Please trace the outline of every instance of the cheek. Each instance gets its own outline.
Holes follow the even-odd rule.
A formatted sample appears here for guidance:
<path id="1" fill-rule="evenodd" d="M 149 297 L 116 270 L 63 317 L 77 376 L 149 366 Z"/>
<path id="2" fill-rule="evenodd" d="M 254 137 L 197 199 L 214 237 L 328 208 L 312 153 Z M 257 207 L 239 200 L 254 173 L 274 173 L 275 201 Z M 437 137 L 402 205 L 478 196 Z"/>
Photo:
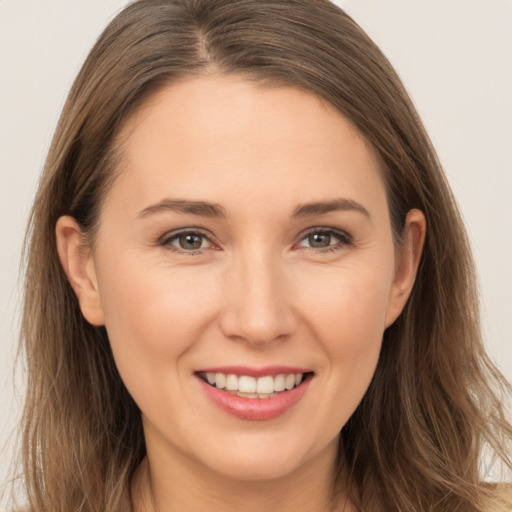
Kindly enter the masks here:
<path id="1" fill-rule="evenodd" d="M 308 323 L 312 335 L 325 355 L 325 369 L 328 376 L 335 401 L 340 400 L 344 403 L 342 409 L 337 409 L 343 416 L 343 422 L 347 420 L 362 398 L 373 376 L 378 360 L 383 337 L 391 276 L 391 271 L 375 266 L 364 272 L 362 268 L 354 269 L 343 269 L 325 279 L 325 286 L 307 286 L 315 292 L 302 295 L 303 311 L 308 311 Z"/>
<path id="2" fill-rule="evenodd" d="M 337 373 L 336 379 L 341 380 L 343 388 L 348 395 L 353 395 L 358 402 L 369 384 L 375 370 L 380 351 L 384 329 L 384 314 L 386 302 L 381 295 L 373 291 L 351 290 L 346 290 L 338 299 L 339 308 L 335 317 L 336 321 L 330 324 L 319 338 L 323 340 L 324 348 L 329 355 L 332 370 Z"/>
<path id="3" fill-rule="evenodd" d="M 302 290 L 297 289 L 295 293 L 302 298 L 301 310 L 306 311 L 317 338 L 324 341 L 327 350 L 334 356 L 344 357 L 350 353 L 360 353 L 374 345 L 377 339 L 379 343 L 385 328 L 386 313 L 392 275 L 391 265 L 374 265 L 345 267 L 309 278 L 309 282 L 303 283 Z"/>
<path id="4" fill-rule="evenodd" d="M 192 329 L 199 328 L 207 315 L 209 304 L 215 303 L 216 291 L 212 286 L 204 286 L 205 282 L 190 272 L 182 272 L 156 265 L 152 267 L 145 262 L 140 262 L 135 259 L 128 258 L 125 262 L 119 260 L 117 265 L 108 269 L 102 277 L 101 299 L 105 313 L 106 323 L 113 335 L 120 331 L 127 337 L 132 335 L 142 343 L 152 344 L 157 350 L 172 345 L 171 340 L 182 341 Z M 153 333 L 150 337 L 141 337 L 136 334 Z"/>
<path id="5" fill-rule="evenodd" d="M 116 362 L 128 388 L 135 381 L 138 387 L 144 386 L 154 388 L 164 372 L 166 381 L 170 382 L 177 378 L 177 372 L 169 372 L 169 366 L 177 366 L 179 360 L 202 336 L 215 315 L 213 308 L 218 302 L 216 289 L 212 286 L 200 286 L 201 280 L 186 273 L 163 269 L 157 265 L 153 266 L 144 265 L 135 258 L 126 257 L 122 260 L 118 259 L 115 265 L 103 265 L 104 272 L 101 278 L 101 298 L 105 315 L 105 323 Z M 137 272 L 141 267 L 145 270 Z"/>
<path id="6" fill-rule="evenodd" d="M 117 368 L 128 391 L 146 418 L 158 418 L 168 428 L 176 422 L 172 411 L 180 410 L 194 411 L 192 404 L 184 409 L 185 403 L 192 399 L 183 386 L 188 380 L 186 360 L 189 352 L 207 331 L 211 318 L 216 317 L 211 306 L 217 303 L 213 287 L 199 288 L 200 281 L 187 277 L 186 273 L 175 272 L 156 266 L 152 267 L 137 261 L 118 261 L 103 275 L 102 301 L 104 305 L 106 327 Z M 138 273 L 133 270 L 145 268 Z"/>

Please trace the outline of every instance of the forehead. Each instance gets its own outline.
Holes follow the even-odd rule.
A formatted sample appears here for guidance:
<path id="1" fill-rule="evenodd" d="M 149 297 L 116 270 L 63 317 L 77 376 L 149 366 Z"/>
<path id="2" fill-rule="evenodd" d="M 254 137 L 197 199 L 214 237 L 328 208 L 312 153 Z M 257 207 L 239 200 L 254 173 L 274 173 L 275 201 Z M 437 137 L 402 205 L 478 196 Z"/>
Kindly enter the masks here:
<path id="1" fill-rule="evenodd" d="M 246 202 L 259 193 L 283 202 L 286 198 L 296 202 L 324 199 L 330 187 L 339 186 L 334 195 L 355 193 L 355 189 L 383 193 L 381 165 L 376 153 L 351 123 L 329 104 L 312 94 L 292 87 L 273 87 L 257 85 L 238 76 L 210 75 L 184 79 L 169 85 L 155 94 L 126 121 L 118 137 L 123 146 L 123 157 L 119 167 L 126 180 L 131 181 L 139 200 L 149 200 L 166 190 L 174 196 L 215 195 L 218 203 L 236 185 L 240 195 Z"/>

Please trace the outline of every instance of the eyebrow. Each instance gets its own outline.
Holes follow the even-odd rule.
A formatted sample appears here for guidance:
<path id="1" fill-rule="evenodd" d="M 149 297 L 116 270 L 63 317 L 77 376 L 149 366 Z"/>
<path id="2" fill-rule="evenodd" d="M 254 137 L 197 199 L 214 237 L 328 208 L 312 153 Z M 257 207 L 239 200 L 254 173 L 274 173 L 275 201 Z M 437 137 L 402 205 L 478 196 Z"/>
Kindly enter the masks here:
<path id="1" fill-rule="evenodd" d="M 308 203 L 298 206 L 293 213 L 293 217 L 302 217 L 320 215 L 337 211 L 355 211 L 361 213 L 369 219 L 371 219 L 371 216 L 368 210 L 361 204 L 351 199 L 341 198 L 337 198 L 332 200 L 326 201 Z"/>
<path id="2" fill-rule="evenodd" d="M 190 214 L 204 217 L 215 218 L 224 218 L 227 216 L 224 208 L 217 204 L 200 201 L 194 201 L 174 199 L 163 199 L 163 200 L 153 205 L 146 207 L 138 213 L 138 218 L 143 218 L 153 214 L 155 214 L 167 211 L 171 211 Z"/>
<path id="3" fill-rule="evenodd" d="M 213 203 L 201 201 L 193 201 L 167 198 L 155 204 L 147 207 L 138 213 L 137 217 L 142 218 L 167 211 L 190 214 L 210 218 L 227 218 L 226 210 L 220 205 Z M 371 215 L 365 207 L 359 203 L 353 200 L 344 198 L 331 199 L 333 200 L 308 203 L 303 204 L 296 207 L 293 212 L 292 217 L 303 217 L 320 215 L 337 211 L 356 211 L 371 219 Z"/>

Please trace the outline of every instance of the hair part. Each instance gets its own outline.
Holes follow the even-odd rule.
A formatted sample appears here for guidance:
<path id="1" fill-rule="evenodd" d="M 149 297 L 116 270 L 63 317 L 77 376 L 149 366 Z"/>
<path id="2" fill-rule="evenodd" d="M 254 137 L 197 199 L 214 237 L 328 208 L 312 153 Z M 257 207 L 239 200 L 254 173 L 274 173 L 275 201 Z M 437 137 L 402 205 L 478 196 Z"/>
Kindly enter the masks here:
<path id="1" fill-rule="evenodd" d="M 27 241 L 27 267 L 21 337 L 27 359 L 28 377 L 22 444 L 27 496 L 31 512 L 115 511 L 127 497 L 130 481 L 145 452 L 140 412 L 126 390 L 117 371 L 105 329 L 87 324 L 56 253 L 55 225 L 60 215 L 73 215 L 86 235 L 85 243 L 93 244 L 103 201 L 122 167 L 122 141 L 117 140 L 122 123 L 163 87 L 183 78 L 209 73 L 235 74 L 264 86 L 288 86 L 300 88 L 330 103 L 358 129 L 382 160 L 394 237 L 399 241 L 407 212 L 416 207 L 425 214 L 428 228 L 423 255 L 413 292 L 400 318 L 385 332 L 379 364 L 369 390 L 341 433 L 339 459 L 340 485 L 349 485 L 354 500 L 364 512 L 391 510 L 403 512 L 476 512 L 505 510 L 506 502 L 495 489 L 483 484 L 479 468 L 482 446 L 487 445 L 511 469 L 508 453 L 512 433 L 498 391 L 509 392 L 509 386 L 487 357 L 480 335 L 475 271 L 467 238 L 456 204 L 424 128 L 395 71 L 377 47 L 348 15 L 326 0 L 138 0 L 127 7 L 107 27 L 91 51 L 72 87 L 54 136 L 31 215 Z"/>

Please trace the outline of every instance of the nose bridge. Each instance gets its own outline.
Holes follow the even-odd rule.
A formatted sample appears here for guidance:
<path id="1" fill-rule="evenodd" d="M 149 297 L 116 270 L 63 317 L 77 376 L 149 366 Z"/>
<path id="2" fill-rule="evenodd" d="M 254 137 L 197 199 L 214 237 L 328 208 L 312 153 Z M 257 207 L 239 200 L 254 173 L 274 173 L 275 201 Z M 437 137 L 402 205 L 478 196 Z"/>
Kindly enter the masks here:
<path id="1" fill-rule="evenodd" d="M 252 344 L 264 344 L 289 335 L 293 331 L 294 325 L 293 315 L 286 292 L 286 278 L 280 256 L 267 247 L 251 246 L 240 252 L 234 257 L 226 285 L 227 300 L 222 325 L 225 334 L 231 337 L 242 339 Z"/>

